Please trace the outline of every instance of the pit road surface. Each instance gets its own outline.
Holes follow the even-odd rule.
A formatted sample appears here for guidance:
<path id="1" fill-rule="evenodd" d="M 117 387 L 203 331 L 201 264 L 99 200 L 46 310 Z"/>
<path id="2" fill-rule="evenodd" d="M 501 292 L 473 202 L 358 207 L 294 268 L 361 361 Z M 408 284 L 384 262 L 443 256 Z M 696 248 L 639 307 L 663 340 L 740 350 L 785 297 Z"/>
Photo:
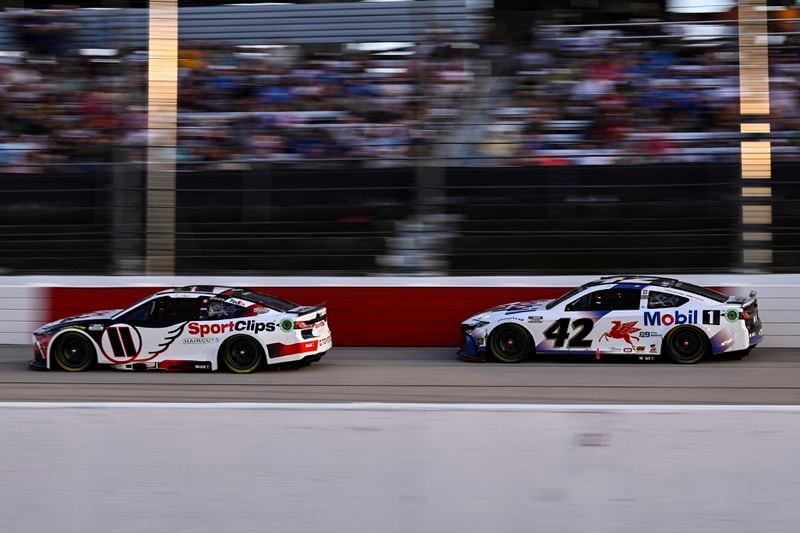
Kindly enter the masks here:
<path id="1" fill-rule="evenodd" d="M 31 348 L 15 346 L 0 346 L 0 401 L 215 402 L 418 402 L 489 403 L 637 403 L 800 404 L 800 351 L 791 349 L 756 349 L 744 360 L 712 360 L 696 365 L 676 365 L 668 363 L 649 363 L 534 361 L 517 365 L 473 364 L 458 361 L 452 348 L 336 348 L 320 362 L 299 370 L 269 370 L 250 375 L 127 372 L 104 369 L 81 373 L 28 371 Z"/>

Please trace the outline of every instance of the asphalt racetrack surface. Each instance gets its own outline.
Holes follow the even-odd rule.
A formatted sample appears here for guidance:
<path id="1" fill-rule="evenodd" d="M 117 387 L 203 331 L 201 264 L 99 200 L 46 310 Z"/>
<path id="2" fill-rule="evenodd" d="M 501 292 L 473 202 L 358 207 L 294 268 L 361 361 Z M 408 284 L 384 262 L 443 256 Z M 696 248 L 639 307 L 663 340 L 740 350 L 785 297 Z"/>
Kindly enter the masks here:
<path id="1" fill-rule="evenodd" d="M 800 350 L 757 348 L 745 359 L 710 360 L 697 365 L 677 365 L 666 362 L 650 363 L 538 360 L 516 365 L 493 363 L 467 363 L 458 361 L 453 348 L 335 348 L 318 363 L 296 370 L 265 370 L 254 374 L 131 372 L 103 369 L 80 373 L 30 371 L 27 366 L 32 349 L 20 346 L 0 346 L 0 401 L 206 402 L 357 402 L 484 403 L 625 403 L 800 404 Z"/>
<path id="2" fill-rule="evenodd" d="M 800 519 L 797 473 L 800 469 L 798 409 L 793 406 L 663 406 L 663 413 L 646 406 L 576 407 L 572 413 L 557 405 L 550 411 L 537 406 L 492 411 L 485 406 L 443 405 L 439 411 L 404 403 L 401 410 L 386 409 L 382 404 L 358 404 L 351 410 L 334 403 L 326 410 L 311 404 L 219 408 L 217 404 L 189 404 L 122 407 L 117 404 L 51 404 L 0 404 L 0 531 L 6 533 L 128 533 L 156 532 L 425 533 L 475 532 L 524 533 L 796 533 Z"/>

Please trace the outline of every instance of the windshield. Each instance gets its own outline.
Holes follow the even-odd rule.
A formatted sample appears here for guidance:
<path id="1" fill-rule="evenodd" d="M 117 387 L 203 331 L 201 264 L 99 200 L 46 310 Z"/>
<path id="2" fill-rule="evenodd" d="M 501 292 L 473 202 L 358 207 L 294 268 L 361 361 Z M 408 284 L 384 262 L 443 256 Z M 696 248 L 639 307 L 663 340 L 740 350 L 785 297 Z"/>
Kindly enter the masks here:
<path id="1" fill-rule="evenodd" d="M 602 277 L 600 280 L 595 280 L 584 284 L 569 291 L 558 298 L 548 303 L 545 307 L 548 310 L 562 303 L 566 300 L 571 298 L 581 292 L 591 287 L 601 285 L 605 283 L 605 281 Z"/>
<path id="2" fill-rule="evenodd" d="M 126 313 L 135 309 L 144 303 L 153 298 L 153 295 L 151 295 L 146 297 L 139 300 L 133 304 L 128 306 L 121 310 L 112 317 L 116 319 Z"/>
<path id="3" fill-rule="evenodd" d="M 558 298 L 546 304 L 545 308 L 548 310 L 570 298 L 584 290 L 592 285 L 588 284 L 573 289 L 564 294 Z"/>

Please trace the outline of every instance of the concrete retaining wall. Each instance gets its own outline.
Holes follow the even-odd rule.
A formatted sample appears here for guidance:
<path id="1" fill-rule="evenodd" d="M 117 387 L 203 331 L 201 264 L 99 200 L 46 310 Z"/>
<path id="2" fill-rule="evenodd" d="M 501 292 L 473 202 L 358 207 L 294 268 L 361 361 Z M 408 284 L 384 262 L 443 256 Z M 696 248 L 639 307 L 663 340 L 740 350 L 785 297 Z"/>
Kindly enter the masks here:
<path id="1" fill-rule="evenodd" d="M 472 314 L 497 304 L 518 300 L 556 297 L 570 288 L 590 280 L 591 276 L 543 277 L 360 277 L 202 277 L 32 277 L 0 277 L 0 344 L 24 344 L 30 342 L 30 331 L 44 322 L 87 311 L 126 307 L 141 298 L 166 287 L 196 284 L 251 287 L 304 304 L 327 303 L 336 345 L 344 346 L 456 346 L 459 342 L 458 322 Z M 760 315 L 765 325 L 765 347 L 800 347 L 800 275 L 705 275 L 701 276 L 681 276 L 684 280 L 721 289 L 730 293 L 747 293 L 750 289 L 758 290 Z"/>

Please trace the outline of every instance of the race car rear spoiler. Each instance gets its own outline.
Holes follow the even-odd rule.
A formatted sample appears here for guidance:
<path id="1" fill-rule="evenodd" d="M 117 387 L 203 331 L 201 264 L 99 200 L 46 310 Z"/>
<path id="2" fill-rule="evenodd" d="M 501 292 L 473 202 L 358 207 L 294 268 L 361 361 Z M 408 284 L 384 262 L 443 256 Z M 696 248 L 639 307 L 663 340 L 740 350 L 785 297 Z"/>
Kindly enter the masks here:
<path id="1" fill-rule="evenodd" d="M 297 315 L 298 319 L 303 321 L 307 324 L 313 324 L 321 320 L 325 320 L 327 316 L 326 302 L 315 306 L 299 306 L 288 311 Z"/>
<path id="2" fill-rule="evenodd" d="M 311 306 L 299 306 L 289 310 L 287 311 L 293 313 L 300 315 L 309 314 L 314 312 L 326 310 L 326 302 L 317 305 Z"/>
<path id="3" fill-rule="evenodd" d="M 748 296 L 730 296 L 726 303 L 739 305 L 743 307 L 749 306 L 756 302 L 757 296 L 757 292 L 752 289 Z"/>

